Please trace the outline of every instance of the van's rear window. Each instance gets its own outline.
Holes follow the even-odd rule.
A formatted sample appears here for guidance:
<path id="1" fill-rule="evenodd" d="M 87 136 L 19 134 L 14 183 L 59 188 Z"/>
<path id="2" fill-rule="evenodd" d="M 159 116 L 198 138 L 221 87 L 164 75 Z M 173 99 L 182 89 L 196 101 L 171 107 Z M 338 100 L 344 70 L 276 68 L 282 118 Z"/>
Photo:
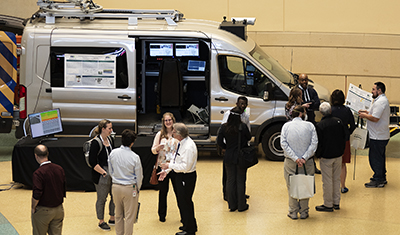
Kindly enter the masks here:
<path id="1" fill-rule="evenodd" d="M 126 52 L 124 48 L 116 48 L 94 47 L 51 47 L 51 51 L 50 55 L 51 61 L 50 67 L 51 65 L 50 73 L 51 71 L 51 87 L 64 87 L 65 81 L 65 68 L 64 70 L 65 62 L 65 54 L 79 54 L 86 55 L 84 54 L 109 55 L 116 55 L 116 88 L 128 88 L 128 80 L 127 57 Z"/>

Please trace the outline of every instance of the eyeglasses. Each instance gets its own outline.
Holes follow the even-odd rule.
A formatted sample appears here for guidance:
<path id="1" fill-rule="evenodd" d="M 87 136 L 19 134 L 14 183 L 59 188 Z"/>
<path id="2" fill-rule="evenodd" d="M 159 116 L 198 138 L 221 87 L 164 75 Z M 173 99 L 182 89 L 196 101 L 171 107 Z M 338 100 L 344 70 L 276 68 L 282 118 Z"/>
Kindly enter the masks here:
<path id="1" fill-rule="evenodd" d="M 165 122 L 172 122 L 172 119 L 167 119 L 165 120 L 163 121 Z"/>

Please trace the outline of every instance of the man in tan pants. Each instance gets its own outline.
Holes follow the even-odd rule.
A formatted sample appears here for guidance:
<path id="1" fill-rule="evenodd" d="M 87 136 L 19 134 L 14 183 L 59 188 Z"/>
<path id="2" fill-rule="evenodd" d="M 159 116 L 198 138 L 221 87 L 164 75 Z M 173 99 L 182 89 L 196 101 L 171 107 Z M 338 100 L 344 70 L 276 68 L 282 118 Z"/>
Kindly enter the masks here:
<path id="1" fill-rule="evenodd" d="M 142 168 L 139 156 L 130 149 L 136 139 L 136 134 L 131 130 L 127 129 L 122 132 L 122 143 L 121 147 L 113 150 L 110 155 L 108 161 L 109 172 L 112 178 L 112 191 L 115 207 L 115 226 L 117 235 L 133 235 L 133 225 L 136 221 L 136 217 L 138 208 L 138 203 L 139 191 L 143 180 Z"/>

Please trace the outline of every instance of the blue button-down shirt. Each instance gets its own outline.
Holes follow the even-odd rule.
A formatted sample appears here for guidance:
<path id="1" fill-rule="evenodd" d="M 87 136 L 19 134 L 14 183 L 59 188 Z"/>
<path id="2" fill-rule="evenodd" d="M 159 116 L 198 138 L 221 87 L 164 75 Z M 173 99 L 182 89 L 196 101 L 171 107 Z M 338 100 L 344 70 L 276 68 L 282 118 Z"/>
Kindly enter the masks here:
<path id="1" fill-rule="evenodd" d="M 126 185 L 137 184 L 138 191 L 142 184 L 143 175 L 142 172 L 142 167 L 141 162 L 139 156 L 135 153 L 128 147 L 121 145 L 121 147 L 113 150 L 110 155 L 108 161 L 109 171 L 112 178 L 112 182 L 118 184 Z"/>
<path id="2" fill-rule="evenodd" d="M 295 161 L 301 158 L 305 159 L 306 161 L 313 156 L 317 148 L 318 143 L 318 139 L 314 125 L 310 122 L 306 121 L 303 121 L 300 117 L 296 117 L 291 121 L 285 123 L 282 128 L 281 133 L 281 147 L 283 148 L 285 157 L 287 157 Z"/>

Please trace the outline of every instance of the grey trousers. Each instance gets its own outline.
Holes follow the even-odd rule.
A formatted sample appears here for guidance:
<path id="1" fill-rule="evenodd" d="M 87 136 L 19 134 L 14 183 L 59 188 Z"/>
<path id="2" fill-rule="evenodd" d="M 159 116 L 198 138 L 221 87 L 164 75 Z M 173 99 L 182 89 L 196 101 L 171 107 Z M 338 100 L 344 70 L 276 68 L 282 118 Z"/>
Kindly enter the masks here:
<path id="1" fill-rule="evenodd" d="M 342 161 L 342 157 L 332 158 L 333 159 L 325 158 L 320 158 L 320 164 L 323 186 L 323 193 L 324 205 L 327 207 L 333 207 L 333 205 L 339 205 L 340 201 L 340 180 Z"/>
<path id="2" fill-rule="evenodd" d="M 97 218 L 100 220 L 104 220 L 104 209 L 108 194 L 110 194 L 111 199 L 109 203 L 109 215 L 114 217 L 115 213 L 115 206 L 113 201 L 112 188 L 112 181 L 111 176 L 108 174 L 105 177 L 101 176 L 100 177 L 98 184 L 95 184 L 95 186 L 97 194 L 97 200 L 95 205 L 96 209 Z M 108 170 L 105 166 L 104 168 L 107 172 L 108 173 Z"/>
<path id="3" fill-rule="evenodd" d="M 289 175 L 295 174 L 296 170 L 296 166 L 297 164 L 292 160 L 288 158 L 285 158 L 284 163 L 284 178 L 285 178 L 288 191 L 289 199 L 289 212 L 297 212 L 301 213 L 310 211 L 309 210 L 309 199 L 297 199 L 290 197 L 289 189 L 290 189 L 289 179 Z M 306 170 L 308 175 L 313 175 L 315 171 L 314 165 L 314 161 L 311 157 L 308 161 L 307 159 L 305 166 L 306 166 Z M 304 174 L 304 172 L 303 167 L 302 167 L 298 169 L 298 173 L 303 174 Z"/>

